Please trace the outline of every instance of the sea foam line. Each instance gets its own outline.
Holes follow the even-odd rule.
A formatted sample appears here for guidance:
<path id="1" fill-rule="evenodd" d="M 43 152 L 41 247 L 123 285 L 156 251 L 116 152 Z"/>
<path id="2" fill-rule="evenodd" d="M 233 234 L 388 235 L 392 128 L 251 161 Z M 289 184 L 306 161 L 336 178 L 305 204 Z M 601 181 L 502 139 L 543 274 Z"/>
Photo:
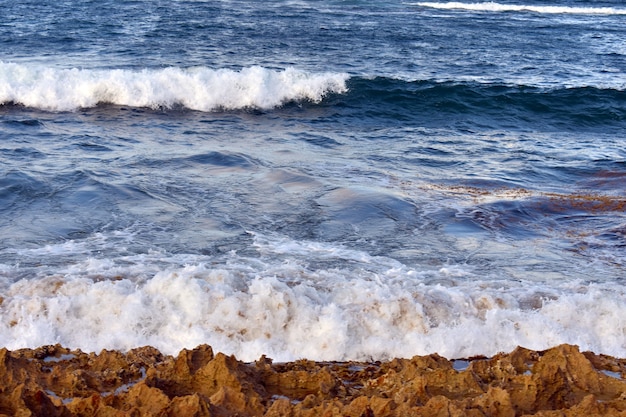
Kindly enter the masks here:
<path id="1" fill-rule="evenodd" d="M 513 11 L 527 11 L 539 13 L 554 14 L 572 14 L 595 15 L 626 15 L 626 9 L 618 9 L 610 7 L 580 7 L 558 6 L 543 6 L 521 5 L 511 5 L 492 2 L 471 3 L 453 2 L 420 2 L 415 4 L 420 6 L 441 9 L 457 9 L 477 11 L 502 12 Z"/>
<path id="2" fill-rule="evenodd" d="M 21 64 L 0 62 L 0 104 L 12 103 L 51 111 L 68 111 L 96 106 L 101 103 L 139 107 L 155 108 L 181 106 L 194 110 L 204 111 L 227 110 L 250 108 L 270 109 L 292 101 L 321 101 L 326 94 L 345 92 L 348 75 L 341 73 L 313 73 L 291 68 L 277 70 L 254 66 L 237 71 L 228 69 L 215 69 L 199 67 L 185 69 L 175 67 L 135 71 L 118 69 L 106 70 L 44 68 Z"/>

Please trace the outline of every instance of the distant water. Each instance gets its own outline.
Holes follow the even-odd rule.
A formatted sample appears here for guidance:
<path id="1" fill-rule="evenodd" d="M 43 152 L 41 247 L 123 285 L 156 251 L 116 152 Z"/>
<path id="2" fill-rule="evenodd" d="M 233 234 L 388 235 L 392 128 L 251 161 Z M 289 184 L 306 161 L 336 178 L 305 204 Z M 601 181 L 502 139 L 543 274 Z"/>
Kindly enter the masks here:
<path id="1" fill-rule="evenodd" d="M 89 351 L 152 345 L 169 354 L 204 343 L 248 361 L 265 354 L 281 362 L 304 357 L 317 360 L 384 359 L 436 352 L 451 358 L 508 351 L 519 345 L 538 350 L 568 342 L 587 350 L 626 357 L 626 7 L 622 1 L 483 2 L 317 1 L 76 1 L 54 2 L 6 0 L 0 18 L 0 345 L 12 349 L 58 343 Z"/>

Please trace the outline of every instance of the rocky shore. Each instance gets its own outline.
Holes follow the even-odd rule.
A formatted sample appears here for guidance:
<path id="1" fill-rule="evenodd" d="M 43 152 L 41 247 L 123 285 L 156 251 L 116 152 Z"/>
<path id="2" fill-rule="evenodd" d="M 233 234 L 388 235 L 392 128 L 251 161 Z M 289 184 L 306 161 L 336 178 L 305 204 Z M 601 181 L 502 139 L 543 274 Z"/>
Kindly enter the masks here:
<path id="1" fill-rule="evenodd" d="M 243 363 L 232 356 L 216 353 L 208 346 L 182 351 L 177 357 L 167 356 L 150 347 L 138 348 L 128 352 L 104 351 L 98 354 L 70 350 L 57 345 L 12 351 L 0 349 L 0 416 L 276 416 L 540 416 L 626 416 L 626 360 L 581 351 L 575 346 L 563 345 L 544 351 L 533 351 L 522 348 L 492 357 L 450 361 L 435 354 L 385 362 L 317 362 L 302 360 L 290 363 L 274 363 L 264 356 L 254 363 Z"/>

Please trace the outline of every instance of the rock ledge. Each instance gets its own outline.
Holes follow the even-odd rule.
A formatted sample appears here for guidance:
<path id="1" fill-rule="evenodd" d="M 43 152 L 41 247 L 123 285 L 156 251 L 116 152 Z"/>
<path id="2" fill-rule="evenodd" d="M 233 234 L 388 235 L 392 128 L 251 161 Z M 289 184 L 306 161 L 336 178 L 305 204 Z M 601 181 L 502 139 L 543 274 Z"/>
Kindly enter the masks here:
<path id="1" fill-rule="evenodd" d="M 581 351 L 575 346 L 563 345 L 539 352 L 518 348 L 511 353 L 485 358 L 451 361 L 435 354 L 381 363 L 296 361 L 291 363 L 275 363 L 264 356 L 254 363 L 243 363 L 234 357 L 215 352 L 207 345 L 183 351 L 176 357 L 166 356 L 150 346 L 126 352 L 104 351 L 98 354 L 73 351 L 57 345 L 16 351 L 0 350 L 0 416 L 253 416 L 293 417 L 304 416 L 546 416 L 626 416 L 626 360 Z"/>

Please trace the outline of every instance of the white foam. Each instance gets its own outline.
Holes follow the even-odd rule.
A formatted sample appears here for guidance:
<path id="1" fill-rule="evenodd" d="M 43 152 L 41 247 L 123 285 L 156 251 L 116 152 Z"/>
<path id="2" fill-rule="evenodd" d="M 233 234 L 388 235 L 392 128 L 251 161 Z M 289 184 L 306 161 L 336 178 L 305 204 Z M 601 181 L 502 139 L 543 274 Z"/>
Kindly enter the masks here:
<path id="1" fill-rule="evenodd" d="M 311 73 L 291 68 L 276 70 L 255 66 L 236 71 L 228 69 L 212 69 L 203 67 L 189 68 L 170 68 L 136 71 L 117 69 L 110 70 L 62 69 L 0 62 L 0 104 L 12 103 L 53 111 L 67 111 L 96 106 L 101 103 L 150 108 L 181 106 L 194 110 L 205 111 L 251 108 L 270 109 L 291 101 L 319 101 L 328 93 L 341 93 L 346 91 L 347 73 Z"/>
<path id="2" fill-rule="evenodd" d="M 542 6 L 502 4 L 494 2 L 462 3 L 464 2 L 420 2 L 415 4 L 420 6 L 441 9 L 456 9 L 476 11 L 499 12 L 530 12 L 550 14 L 570 14 L 593 15 L 626 15 L 626 9 L 615 8 L 611 7 L 582 7 L 560 6 Z"/>
<path id="3" fill-rule="evenodd" d="M 151 345 L 171 355 L 206 342 L 216 350 L 235 355 L 242 360 L 251 361 L 265 354 L 280 362 L 304 357 L 316 360 L 361 360 L 384 359 L 436 352 L 450 358 L 489 355 L 514 349 L 518 345 L 534 349 L 543 349 L 562 343 L 575 343 L 583 349 L 622 357 L 626 357 L 626 295 L 621 287 L 610 284 L 588 284 L 577 282 L 527 282 L 478 276 L 463 264 L 434 269 L 409 267 L 396 261 L 338 247 L 333 253 L 332 245 L 257 235 L 254 244 L 265 252 L 258 258 L 249 258 L 231 252 L 218 262 L 197 255 L 165 259 L 163 254 L 152 254 L 145 257 L 94 260 L 87 259 L 54 274 L 4 283 L 0 308 L 0 345 L 12 349 L 59 343 L 68 347 L 94 351 Z M 146 278 L 135 278 L 144 261 L 152 268 L 157 261 L 171 265 Z M 311 261 L 329 262 L 334 255 L 337 263 L 321 268 L 309 267 Z M 106 276 L 115 269 L 116 278 L 96 279 L 98 265 Z M 296 254 L 285 256 L 285 248 L 296 248 Z"/>

